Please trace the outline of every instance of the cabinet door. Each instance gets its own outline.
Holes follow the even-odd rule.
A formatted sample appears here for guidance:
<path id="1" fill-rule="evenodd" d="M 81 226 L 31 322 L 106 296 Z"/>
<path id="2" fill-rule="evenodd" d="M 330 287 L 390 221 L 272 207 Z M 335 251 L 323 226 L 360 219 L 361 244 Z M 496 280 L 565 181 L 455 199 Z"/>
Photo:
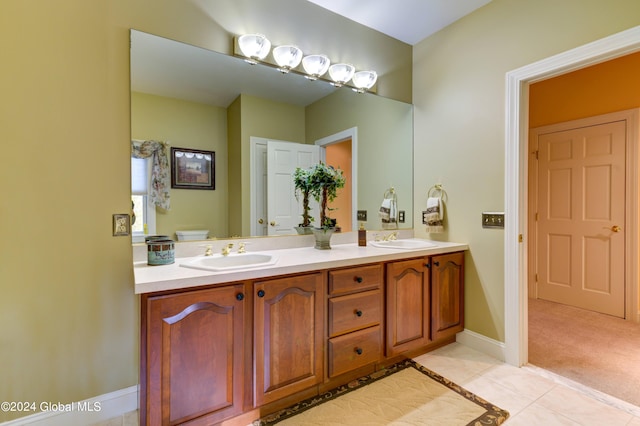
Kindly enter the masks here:
<path id="1" fill-rule="evenodd" d="M 386 326 L 387 332 L 387 347 L 386 355 L 391 356 L 399 354 L 408 350 L 418 348 L 426 345 L 430 342 L 429 335 L 430 330 L 429 323 L 430 314 L 429 281 L 429 276 L 426 259 L 420 258 L 404 261 L 391 262 L 387 264 L 387 322 Z"/>
<path id="2" fill-rule="evenodd" d="M 431 260 L 432 278 L 432 339 L 436 340 L 453 336 L 458 332 L 463 331 L 464 303 L 464 252 L 455 253 L 433 256 Z"/>
<path id="3" fill-rule="evenodd" d="M 323 377 L 324 295 L 325 280 L 322 272 L 304 275 L 254 282 L 254 352 L 255 389 L 254 402 L 257 407 L 308 388 L 321 382 Z"/>
<path id="4" fill-rule="evenodd" d="M 146 373 L 144 377 L 147 399 L 141 403 L 141 408 L 146 407 L 143 425 L 173 425 L 192 421 L 196 424 L 210 424 L 241 413 L 243 407 L 244 293 L 244 284 L 223 287 L 148 298 L 143 313 L 146 323 Z"/>

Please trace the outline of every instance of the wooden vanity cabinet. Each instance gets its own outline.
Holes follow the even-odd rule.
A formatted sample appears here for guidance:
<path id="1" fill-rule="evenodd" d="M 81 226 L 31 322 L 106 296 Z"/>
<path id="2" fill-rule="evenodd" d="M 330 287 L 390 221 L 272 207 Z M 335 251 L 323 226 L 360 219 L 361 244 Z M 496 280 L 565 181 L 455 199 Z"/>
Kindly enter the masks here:
<path id="1" fill-rule="evenodd" d="M 428 258 L 416 258 L 414 259 L 390 262 L 386 266 L 386 337 L 387 341 L 386 348 L 386 356 L 390 357 L 414 349 L 422 348 L 430 343 L 430 302 Z"/>
<path id="2" fill-rule="evenodd" d="M 352 375 L 368 369 L 379 369 L 404 352 L 421 353 L 453 339 L 456 333 L 463 330 L 464 252 L 451 253 L 333 269 L 185 290 L 144 294 L 141 298 L 141 354 L 140 417 L 142 425 L 202 425 L 217 424 L 235 417 L 244 421 L 256 413 L 276 409 L 278 405 L 293 402 L 340 383 Z"/>
<path id="3" fill-rule="evenodd" d="M 163 295 L 142 295 L 142 316 L 141 375 L 141 425 L 205 424 L 213 424 L 243 412 L 244 387 L 245 311 L 245 286 L 241 283 L 227 286 Z"/>
<path id="4" fill-rule="evenodd" d="M 387 263 L 386 271 L 387 340 L 386 355 L 390 357 L 411 350 L 420 348 L 436 342 L 451 338 L 464 329 L 464 252 L 450 253 Z"/>
<path id="5" fill-rule="evenodd" d="M 256 407 L 261 406 L 312 387 L 323 380 L 324 342 L 325 273 L 313 273 L 254 282 L 254 403 Z"/>
<path id="6" fill-rule="evenodd" d="M 458 252 L 454 253 L 432 256 L 430 261 L 431 277 L 431 294 L 432 320 L 431 324 L 432 340 L 447 339 L 464 330 L 464 252 Z"/>
<path id="7" fill-rule="evenodd" d="M 382 347 L 383 335 L 382 322 L 384 309 L 382 293 L 383 283 L 383 264 L 375 264 L 366 266 L 329 271 L 328 328 L 327 362 L 328 368 L 328 377 L 332 378 L 364 366 L 378 362 L 382 356 Z"/>

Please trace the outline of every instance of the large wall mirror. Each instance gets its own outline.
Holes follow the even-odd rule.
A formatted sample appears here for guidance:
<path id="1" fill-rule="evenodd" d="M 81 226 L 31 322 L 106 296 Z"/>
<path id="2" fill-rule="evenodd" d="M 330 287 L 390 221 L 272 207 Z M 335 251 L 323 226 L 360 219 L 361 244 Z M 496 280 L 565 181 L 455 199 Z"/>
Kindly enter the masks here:
<path id="1" fill-rule="evenodd" d="M 285 179 L 274 187 L 271 153 L 283 148 L 292 155 L 309 145 L 317 147 L 319 159 L 344 170 L 348 181 L 332 214 L 344 231 L 357 230 L 357 211 L 367 211 L 366 228 L 372 230 L 384 228 L 378 214 L 386 192 L 393 186 L 397 199 L 398 210 L 404 212 L 404 221 L 397 225 L 400 229 L 413 227 L 412 183 L 413 175 L 413 105 L 367 93 L 356 93 L 347 87 L 337 88 L 324 81 L 311 81 L 296 73 L 283 74 L 263 64 L 251 65 L 238 58 L 131 29 L 131 140 L 152 140 L 166 142 L 170 147 L 215 152 L 215 190 L 170 188 L 170 210 L 155 209 L 155 233 L 175 238 L 177 231 L 208 230 L 210 238 L 244 237 L 296 233 L 289 225 L 281 227 L 278 208 L 284 208 L 283 195 L 291 193 L 294 184 Z"/>

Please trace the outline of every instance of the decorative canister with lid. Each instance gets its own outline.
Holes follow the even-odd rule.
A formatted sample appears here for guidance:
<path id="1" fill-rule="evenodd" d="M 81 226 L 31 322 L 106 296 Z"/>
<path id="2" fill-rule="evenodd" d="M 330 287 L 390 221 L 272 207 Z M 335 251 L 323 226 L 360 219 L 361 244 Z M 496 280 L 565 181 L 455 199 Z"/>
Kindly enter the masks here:
<path id="1" fill-rule="evenodd" d="M 173 264 L 175 260 L 175 242 L 166 236 L 152 236 L 145 239 L 148 251 L 148 265 L 153 265 L 151 266 Z"/>

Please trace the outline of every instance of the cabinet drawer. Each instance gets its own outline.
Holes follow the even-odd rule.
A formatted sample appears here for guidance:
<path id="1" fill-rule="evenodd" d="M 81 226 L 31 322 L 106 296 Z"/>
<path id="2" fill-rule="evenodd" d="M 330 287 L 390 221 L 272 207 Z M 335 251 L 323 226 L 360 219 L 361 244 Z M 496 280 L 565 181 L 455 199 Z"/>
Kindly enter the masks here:
<path id="1" fill-rule="evenodd" d="M 329 333 L 330 337 L 368 327 L 380 324 L 382 319 L 382 295 L 381 290 L 373 290 L 364 292 L 331 298 L 328 303 L 329 315 Z"/>
<path id="2" fill-rule="evenodd" d="M 329 271 L 329 295 L 343 294 L 368 289 L 380 288 L 382 283 L 382 264 Z"/>
<path id="3" fill-rule="evenodd" d="M 381 327 L 379 325 L 330 339 L 328 347 L 329 357 L 328 365 L 329 367 L 329 377 L 334 377 L 347 372 L 378 361 L 381 355 Z"/>

